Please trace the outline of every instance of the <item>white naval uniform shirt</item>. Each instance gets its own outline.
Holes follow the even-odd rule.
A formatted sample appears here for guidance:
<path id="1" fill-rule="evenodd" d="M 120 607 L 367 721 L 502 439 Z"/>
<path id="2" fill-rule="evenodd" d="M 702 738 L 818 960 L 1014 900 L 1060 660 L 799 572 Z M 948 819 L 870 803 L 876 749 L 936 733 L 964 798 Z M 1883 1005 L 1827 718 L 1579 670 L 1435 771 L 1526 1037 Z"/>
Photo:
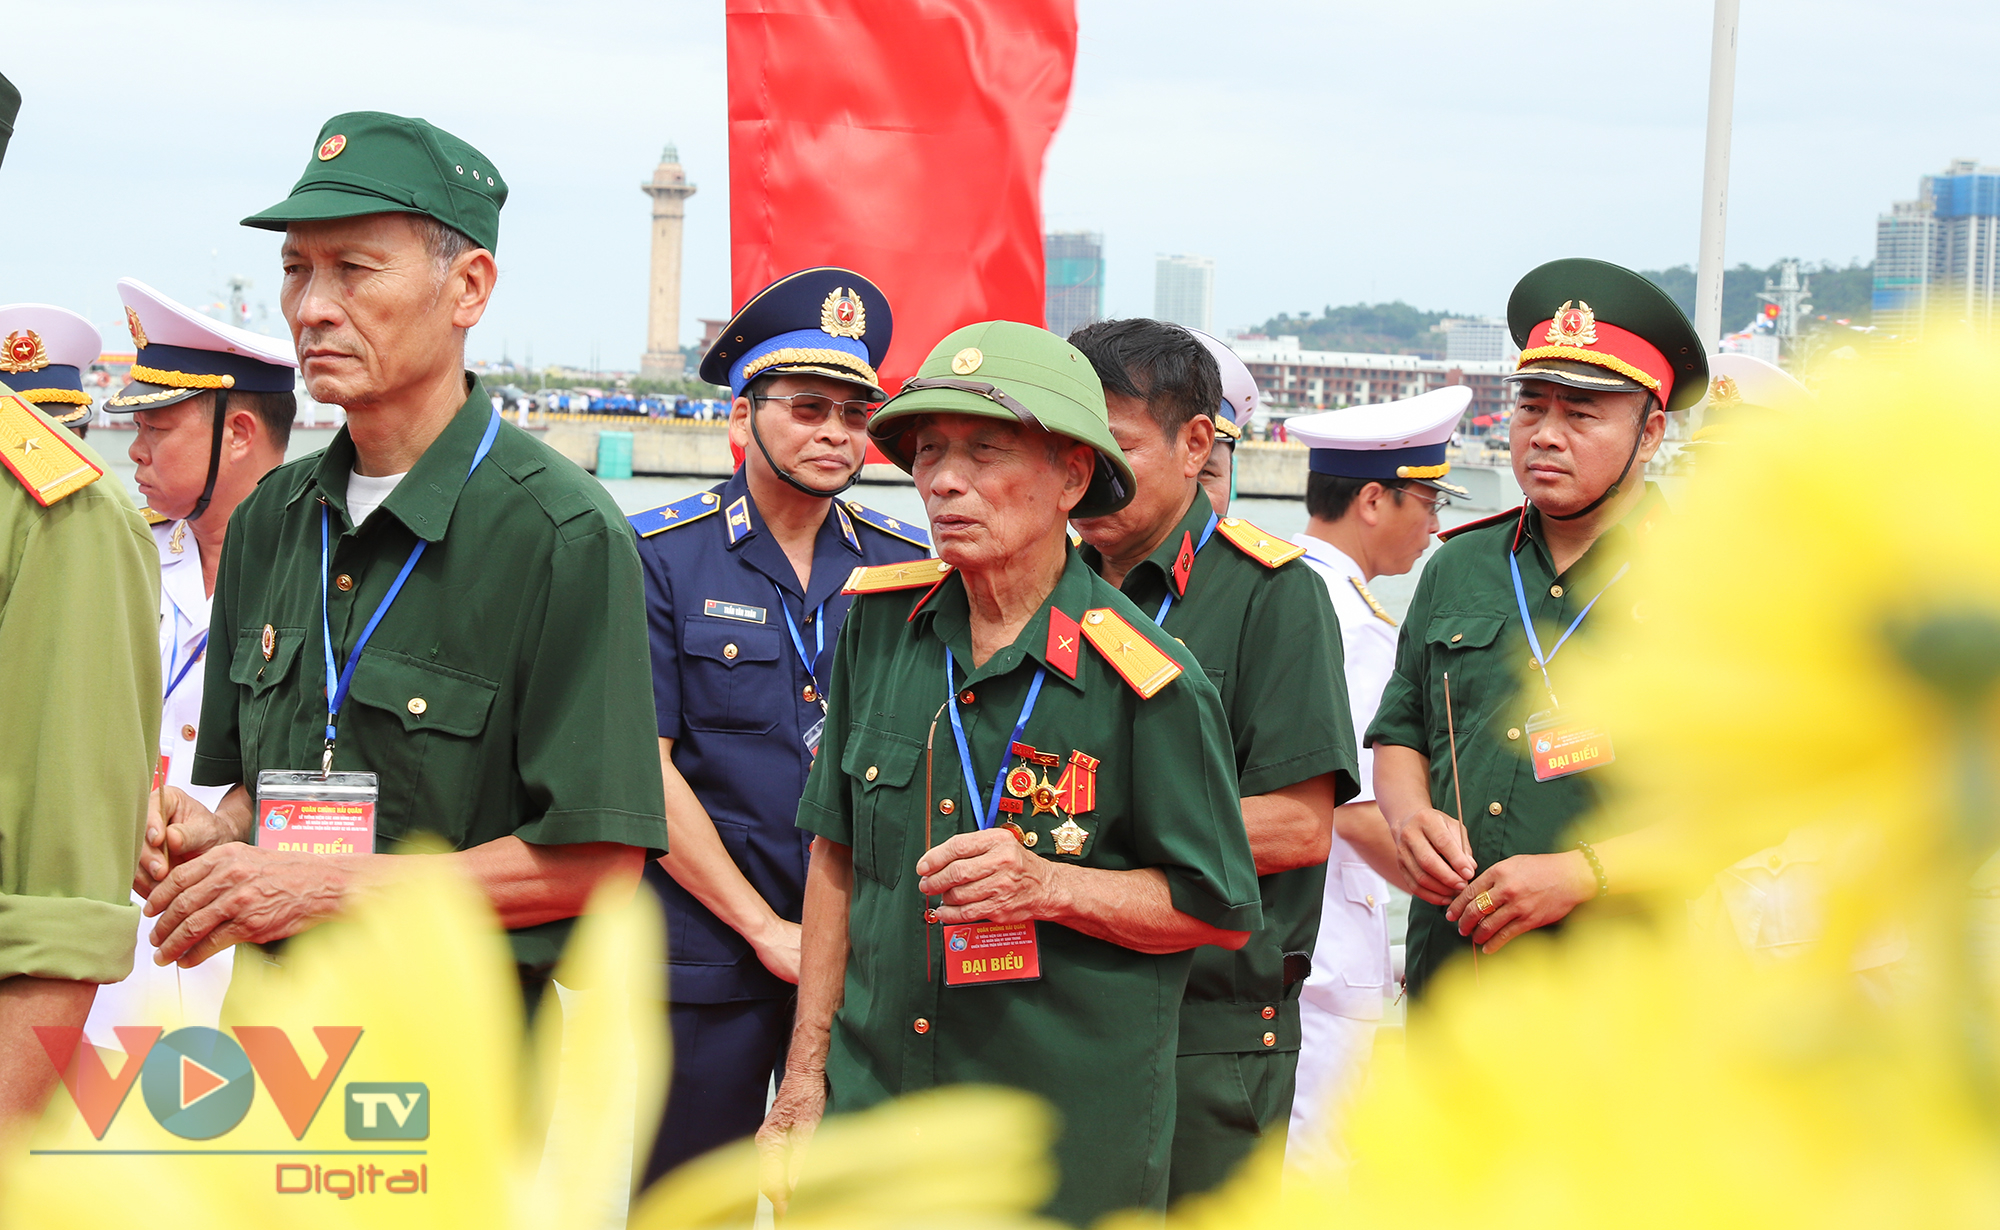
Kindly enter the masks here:
<path id="1" fill-rule="evenodd" d="M 1382 1016 L 1385 989 L 1393 976 L 1386 917 L 1388 885 L 1337 833 L 1332 840 L 1321 920 L 1311 974 L 1302 994 L 1303 1006 L 1356 1019 L 1375 1020 Z M 1376 712 L 1394 665 L 1397 637 L 1396 626 L 1375 612 L 1356 586 L 1364 573 L 1345 553 L 1321 539 L 1299 533 L 1290 540 L 1308 551 L 1304 560 L 1326 583 L 1341 630 L 1350 710 L 1355 726 L 1360 792 L 1351 802 L 1373 801 L 1372 750 L 1362 745 L 1362 737 Z"/>
<path id="2" fill-rule="evenodd" d="M 213 809 L 230 787 L 192 785 L 190 778 L 201 711 L 205 663 L 202 659 L 211 603 L 204 584 L 198 545 L 186 521 L 176 520 L 152 526 L 161 561 L 161 611 L 159 645 L 163 688 L 173 689 L 163 700 L 159 752 L 166 765 L 165 783 L 179 788 L 204 805 Z M 141 915 L 133 974 L 122 982 L 100 987 L 86 1026 L 87 1036 L 98 1046 L 123 1049 L 111 1026 L 157 1024 L 170 1029 L 182 1025 L 215 1026 L 231 973 L 234 949 L 226 950 L 191 970 L 155 966 L 150 935 L 158 920 Z M 144 902 L 135 892 L 133 902 Z"/>

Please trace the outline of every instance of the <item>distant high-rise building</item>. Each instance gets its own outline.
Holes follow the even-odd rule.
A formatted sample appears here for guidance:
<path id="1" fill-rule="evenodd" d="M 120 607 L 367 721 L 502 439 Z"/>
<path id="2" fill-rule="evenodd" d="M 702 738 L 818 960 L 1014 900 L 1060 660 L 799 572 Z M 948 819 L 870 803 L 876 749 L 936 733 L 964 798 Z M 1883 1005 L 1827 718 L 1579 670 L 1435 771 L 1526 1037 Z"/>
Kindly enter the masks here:
<path id="1" fill-rule="evenodd" d="M 1044 235 L 1045 273 L 1045 317 L 1048 331 L 1065 338 L 1076 329 L 1103 318 L 1102 300 L 1105 271 L 1102 233 L 1086 231 L 1061 231 Z"/>
<path id="2" fill-rule="evenodd" d="M 1455 319 L 1443 320 L 1439 326 L 1446 339 L 1446 359 L 1452 361 L 1498 361 L 1508 359 L 1516 353 L 1507 322 L 1493 318 Z"/>
<path id="3" fill-rule="evenodd" d="M 1159 255 L 1156 260 L 1155 317 L 1212 333 L 1214 262 L 1210 258 L 1185 255 Z"/>
<path id="4" fill-rule="evenodd" d="M 1943 174 L 1921 177 L 1917 201 L 1899 202 L 1878 218 L 1872 317 L 1878 328 L 1906 337 L 1920 336 L 1925 318 L 1934 315 L 1988 329 L 2000 323 L 2000 167 L 1980 167 L 1972 160 L 1954 160 Z"/>

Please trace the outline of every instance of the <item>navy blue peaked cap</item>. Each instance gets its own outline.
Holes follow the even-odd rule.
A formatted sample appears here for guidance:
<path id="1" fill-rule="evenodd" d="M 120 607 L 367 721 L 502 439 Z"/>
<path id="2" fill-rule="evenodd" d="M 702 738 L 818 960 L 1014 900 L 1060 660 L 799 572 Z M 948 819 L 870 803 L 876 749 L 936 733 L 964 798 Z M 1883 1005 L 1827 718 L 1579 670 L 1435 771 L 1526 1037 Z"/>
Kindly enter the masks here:
<path id="1" fill-rule="evenodd" d="M 862 385 L 876 402 L 885 398 L 877 371 L 891 344 L 893 321 L 890 305 L 880 289 L 863 275 L 840 267 L 818 267 L 791 273 L 761 290 L 737 311 L 702 360 L 698 375 L 711 384 L 728 385 L 735 396 L 757 376 L 775 373 L 815 374 Z"/>

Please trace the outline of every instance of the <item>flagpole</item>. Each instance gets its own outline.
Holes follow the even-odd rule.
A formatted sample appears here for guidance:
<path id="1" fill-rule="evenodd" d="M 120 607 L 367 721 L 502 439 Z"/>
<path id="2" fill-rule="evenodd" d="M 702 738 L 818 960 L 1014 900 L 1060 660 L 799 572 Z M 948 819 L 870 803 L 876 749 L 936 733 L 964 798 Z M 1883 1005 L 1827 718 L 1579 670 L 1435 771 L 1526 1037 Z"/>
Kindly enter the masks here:
<path id="1" fill-rule="evenodd" d="M 1721 335 L 1725 236 L 1738 24 L 1738 0 L 1715 0 L 1701 220 L 1698 249 L 1695 330 L 1703 345 L 1713 353 Z"/>

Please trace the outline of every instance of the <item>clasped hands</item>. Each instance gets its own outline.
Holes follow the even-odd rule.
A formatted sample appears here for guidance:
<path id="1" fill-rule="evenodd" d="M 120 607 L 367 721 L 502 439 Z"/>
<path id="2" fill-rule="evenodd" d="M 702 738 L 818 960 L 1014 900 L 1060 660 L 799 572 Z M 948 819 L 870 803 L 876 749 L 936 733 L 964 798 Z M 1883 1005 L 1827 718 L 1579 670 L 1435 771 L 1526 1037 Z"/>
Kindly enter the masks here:
<path id="1" fill-rule="evenodd" d="M 1011 831 L 998 827 L 977 832 L 956 834 L 925 853 L 916 864 L 920 892 L 927 897 L 942 897 L 935 921 L 949 925 L 973 921 L 1010 922 L 1054 918 L 1060 868 L 1048 860 L 1028 852 Z"/>
<path id="2" fill-rule="evenodd" d="M 163 786 L 149 798 L 145 837 L 134 878 L 133 890 L 147 898 L 143 913 L 159 920 L 150 936 L 156 964 L 192 968 L 226 948 L 241 942 L 268 942 L 289 937 L 340 911 L 349 891 L 350 872 L 343 858 L 261 849 L 247 843 L 239 827 L 173 786 Z"/>
<path id="3" fill-rule="evenodd" d="M 1580 852 L 1509 856 L 1480 872 L 1471 854 L 1469 835 L 1463 824 L 1440 811 L 1426 807 L 1391 825 L 1399 863 L 1416 885 L 1415 895 L 1431 904 L 1445 907 L 1445 918 L 1484 952 L 1491 955 L 1521 933 L 1559 921 L 1597 893 L 1594 874 Z"/>

